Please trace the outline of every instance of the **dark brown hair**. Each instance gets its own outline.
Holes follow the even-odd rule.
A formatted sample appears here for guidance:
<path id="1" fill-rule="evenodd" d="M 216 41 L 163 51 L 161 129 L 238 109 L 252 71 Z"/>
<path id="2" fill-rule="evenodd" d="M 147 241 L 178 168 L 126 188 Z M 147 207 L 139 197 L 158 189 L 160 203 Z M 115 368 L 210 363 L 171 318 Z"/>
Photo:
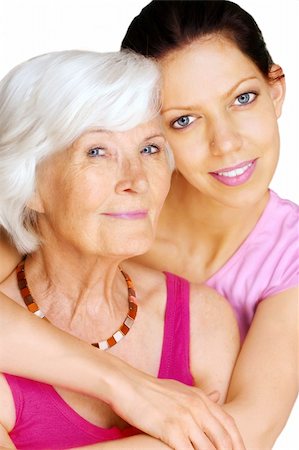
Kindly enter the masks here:
<path id="1" fill-rule="evenodd" d="M 210 1 L 206 0 L 198 1 L 176 1 L 152 0 L 132 21 L 122 42 L 122 49 L 129 49 L 141 54 L 159 59 L 171 51 L 181 48 L 195 40 L 208 35 L 219 34 L 228 38 L 248 57 L 253 61 L 265 77 L 268 77 L 273 61 L 268 51 L 261 32 L 253 17 L 236 4 L 226 0 Z"/>

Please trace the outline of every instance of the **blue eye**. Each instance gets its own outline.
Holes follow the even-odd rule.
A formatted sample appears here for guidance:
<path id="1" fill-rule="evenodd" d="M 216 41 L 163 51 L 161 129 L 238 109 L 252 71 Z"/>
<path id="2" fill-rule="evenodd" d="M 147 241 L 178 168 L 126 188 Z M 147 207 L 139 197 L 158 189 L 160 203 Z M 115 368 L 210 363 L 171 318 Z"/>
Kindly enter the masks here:
<path id="1" fill-rule="evenodd" d="M 160 150 L 160 148 L 156 145 L 151 144 L 149 145 L 148 145 L 142 149 L 141 153 L 150 155 L 158 153 Z"/>
<path id="2" fill-rule="evenodd" d="M 241 105 L 245 105 L 249 104 L 253 102 L 257 96 L 257 94 L 253 92 L 247 92 L 249 93 L 244 93 L 238 96 L 235 101 L 234 104 Z"/>
<path id="3" fill-rule="evenodd" d="M 195 117 L 191 116 L 182 116 L 173 122 L 172 123 L 172 127 L 176 129 L 186 128 L 188 126 L 195 120 Z"/>
<path id="4" fill-rule="evenodd" d="M 94 158 L 94 157 L 103 156 L 105 155 L 105 151 L 101 148 L 97 147 L 95 148 L 91 148 L 93 149 L 88 150 L 88 156 Z"/>

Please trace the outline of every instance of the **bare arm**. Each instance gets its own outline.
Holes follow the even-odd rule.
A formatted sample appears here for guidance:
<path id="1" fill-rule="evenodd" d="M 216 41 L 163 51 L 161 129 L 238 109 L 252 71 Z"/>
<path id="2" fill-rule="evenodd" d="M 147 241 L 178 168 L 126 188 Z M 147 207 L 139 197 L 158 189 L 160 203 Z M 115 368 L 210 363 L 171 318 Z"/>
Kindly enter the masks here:
<path id="1" fill-rule="evenodd" d="M 287 420 L 296 397 L 298 386 L 297 360 L 298 354 L 298 290 L 294 288 L 264 300 L 258 307 L 248 335 L 243 346 L 236 365 L 231 382 L 228 397 L 228 402 L 224 409 L 234 417 L 241 432 L 247 448 L 260 448 L 264 450 L 271 449 L 276 439 L 282 430 Z"/>
<path id="2" fill-rule="evenodd" d="M 201 429 L 206 421 L 211 436 L 215 433 L 219 435 L 219 443 L 223 438 L 223 426 L 220 433 L 218 423 L 226 419 L 224 414 L 219 414 L 217 420 L 213 418 L 207 403 L 212 404 L 199 390 L 195 391 L 174 381 L 157 380 L 132 368 L 123 362 L 106 353 L 101 352 L 28 313 L 0 292 L 0 371 L 6 372 L 74 390 L 93 396 L 107 402 L 119 415 L 133 425 L 147 433 L 169 444 L 174 448 L 188 448 L 190 428 L 195 436 L 202 440 Z M 20 257 L 5 241 L 0 239 L 0 259 L 6 263 L 1 265 L 0 277 L 5 278 L 18 262 Z M 151 442 L 151 437 L 143 435 L 133 440 L 140 449 L 140 439 L 144 441 L 143 446 Z M 235 434 L 234 426 L 226 426 L 228 432 Z M 163 447 L 162 441 L 158 441 L 154 444 Z M 136 411 L 135 404 L 140 404 L 140 410 Z M 18 334 L 14 331 L 18 323 Z M 20 345 L 20 336 L 22 336 L 22 345 Z"/>
<path id="3" fill-rule="evenodd" d="M 196 384 L 207 394 L 215 390 L 220 394 L 219 403 L 223 404 L 225 402 L 230 381 L 234 366 L 240 350 L 240 340 L 238 327 L 233 310 L 226 299 L 221 296 L 215 291 L 205 286 L 194 287 L 198 289 L 193 294 L 194 299 L 190 313 L 191 325 L 191 365 Z"/>
<path id="4" fill-rule="evenodd" d="M 114 440 L 87 446 L 77 448 L 76 450 L 142 450 L 165 450 L 173 448 L 170 447 L 159 440 L 146 435 L 138 435 L 118 440 Z M 70 450 L 75 450 L 74 448 Z"/>
<path id="5" fill-rule="evenodd" d="M 202 422 L 202 428 L 205 433 L 215 445 L 219 449 L 227 448 L 239 450 L 244 448 L 243 441 L 232 417 L 224 413 L 223 409 L 219 404 L 223 404 L 226 398 L 231 377 L 240 347 L 239 331 L 233 310 L 227 301 L 213 290 L 205 286 L 193 286 L 190 316 L 191 324 L 191 366 L 196 385 L 202 390 L 202 400 L 212 415 L 205 416 L 204 411 L 200 411 L 198 420 Z M 219 395 L 218 404 L 213 402 L 208 394 L 216 390 Z M 206 448 L 205 445 L 199 448 Z"/>
<path id="6" fill-rule="evenodd" d="M 223 420 L 223 415 L 216 420 L 210 410 L 205 396 L 198 388 L 186 386 L 176 381 L 157 379 L 133 368 L 121 360 L 106 352 L 102 352 L 29 313 L 0 292 L 0 371 L 6 372 L 63 387 L 101 399 L 111 406 L 114 411 L 132 425 L 140 429 L 149 435 L 161 440 L 174 449 L 191 450 L 190 435 L 197 441 L 201 439 L 205 422 L 211 433 L 217 433 L 219 429 L 214 423 Z M 205 450 L 221 448 L 210 444 L 205 446 Z"/>
<path id="7" fill-rule="evenodd" d="M 163 450 L 172 449 L 170 447 L 159 440 L 146 435 L 138 435 L 127 438 L 90 445 L 78 448 L 75 449 L 80 450 L 140 450 L 142 447 L 142 450 Z M 0 450 L 12 450 L 16 448 L 10 438 L 8 433 L 4 427 L 0 423 Z"/>
<path id="8" fill-rule="evenodd" d="M 137 371 L 120 360 L 85 343 L 65 333 L 48 323 L 37 318 L 0 293 L 1 312 L 0 317 L 0 371 L 14 374 L 49 383 L 58 385 L 102 399 L 109 404 L 114 392 L 117 404 L 127 403 L 134 410 L 135 401 L 130 401 L 130 391 L 134 394 L 137 402 L 142 400 L 138 398 L 138 391 L 142 396 L 142 391 L 138 386 L 142 377 L 145 384 L 144 388 L 149 390 L 149 396 L 154 396 L 148 403 L 149 410 L 159 418 L 157 403 L 167 398 L 167 391 L 166 387 L 155 385 L 155 380 L 151 377 Z M 126 439 L 130 449 L 151 448 L 163 449 L 170 448 L 159 440 L 146 435 L 141 435 Z M 6 427 L 0 424 L 0 449 L 15 449 L 14 445 L 9 437 Z M 118 448 L 123 449 L 123 440 L 115 441 L 111 447 L 110 443 L 99 444 L 86 448 L 108 448 Z M 175 397 L 175 386 L 173 386 L 171 394 Z M 128 394 L 124 401 L 120 397 Z M 144 420 L 152 423 L 147 416 Z M 182 403 L 188 401 L 182 397 Z M 174 398 L 171 406 L 175 405 Z M 162 420 L 161 429 L 164 425 Z"/>

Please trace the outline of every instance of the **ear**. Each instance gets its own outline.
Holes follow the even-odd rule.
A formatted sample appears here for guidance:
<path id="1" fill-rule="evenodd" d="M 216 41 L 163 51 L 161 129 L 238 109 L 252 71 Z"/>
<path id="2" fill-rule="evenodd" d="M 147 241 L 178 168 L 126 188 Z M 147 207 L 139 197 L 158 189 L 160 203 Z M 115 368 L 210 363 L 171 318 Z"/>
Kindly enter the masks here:
<path id="1" fill-rule="evenodd" d="M 270 93 L 273 101 L 274 108 L 276 113 L 276 117 L 278 118 L 280 117 L 285 96 L 286 88 L 285 79 L 284 74 L 282 69 L 279 65 L 273 64 L 270 70 L 268 78 L 269 80 Z"/>
<path id="2" fill-rule="evenodd" d="M 32 210 L 38 213 L 45 213 L 42 200 L 39 194 L 40 193 L 34 192 L 32 196 L 26 204 L 27 207 Z"/>

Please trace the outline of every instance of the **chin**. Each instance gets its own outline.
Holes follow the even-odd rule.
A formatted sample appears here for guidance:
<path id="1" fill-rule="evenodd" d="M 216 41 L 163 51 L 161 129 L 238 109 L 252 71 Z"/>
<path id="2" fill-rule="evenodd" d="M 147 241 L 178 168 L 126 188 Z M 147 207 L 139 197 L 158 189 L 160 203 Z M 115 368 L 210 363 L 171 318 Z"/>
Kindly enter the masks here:
<path id="1" fill-rule="evenodd" d="M 244 208 L 256 205 L 263 199 L 268 190 L 268 186 L 256 186 L 252 187 L 248 186 L 245 189 L 232 191 L 230 194 L 223 196 L 221 202 L 226 206 L 233 208 Z"/>
<path id="2" fill-rule="evenodd" d="M 120 257 L 126 259 L 141 255 L 149 251 L 149 250 L 153 244 L 153 237 L 145 238 L 144 236 L 139 238 L 135 236 L 131 236 L 120 242 L 116 243 L 107 250 L 107 256 Z"/>

